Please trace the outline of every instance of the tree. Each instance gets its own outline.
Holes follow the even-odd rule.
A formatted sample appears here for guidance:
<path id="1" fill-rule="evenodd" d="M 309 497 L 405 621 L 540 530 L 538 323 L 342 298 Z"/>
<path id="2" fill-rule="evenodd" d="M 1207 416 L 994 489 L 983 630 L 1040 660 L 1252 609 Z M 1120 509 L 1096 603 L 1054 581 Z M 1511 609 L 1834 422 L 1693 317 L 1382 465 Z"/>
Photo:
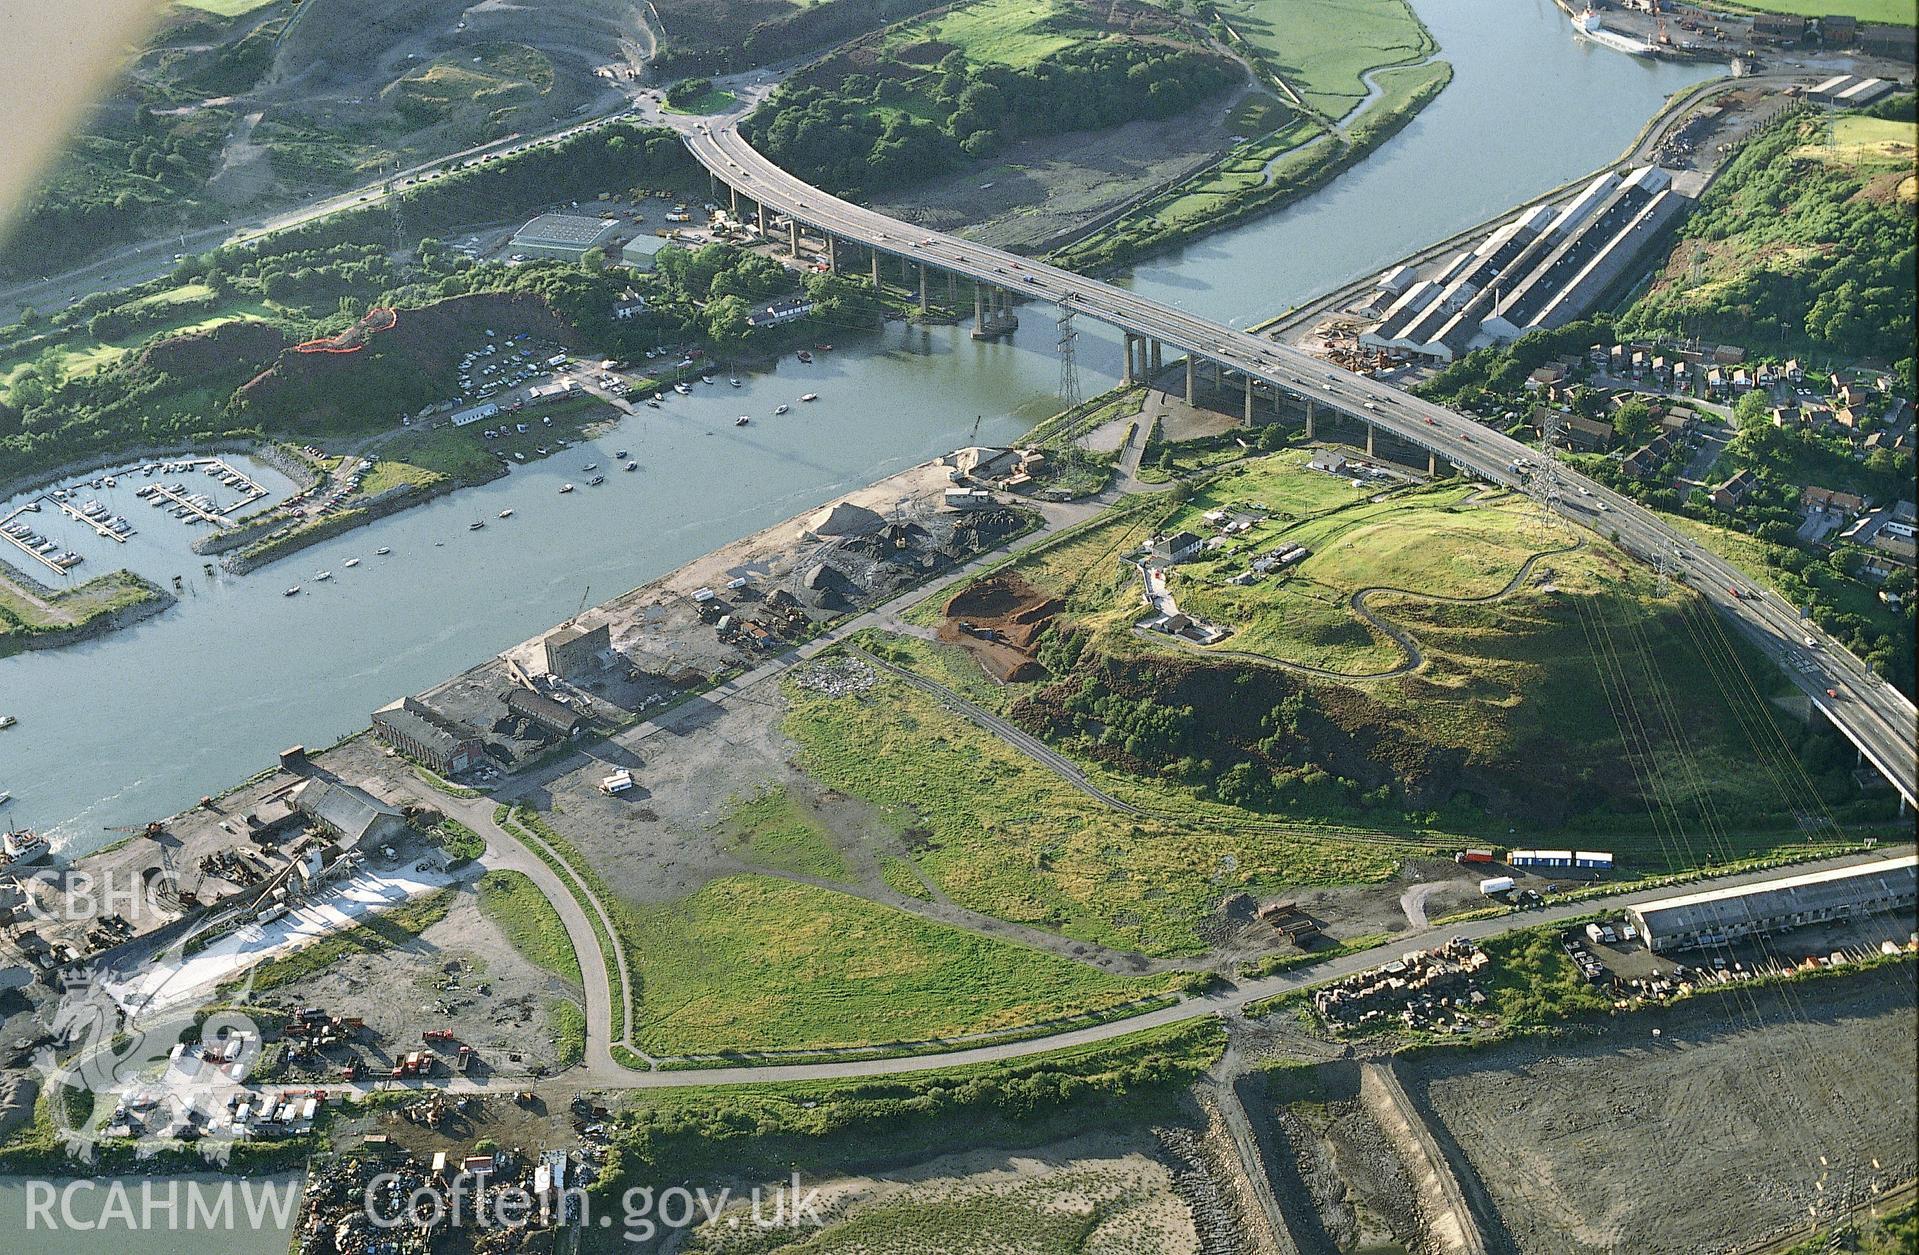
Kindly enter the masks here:
<path id="1" fill-rule="evenodd" d="M 1644 443 L 1650 436 L 1655 426 L 1650 407 L 1643 399 L 1633 398 L 1620 405 L 1613 415 L 1613 423 L 1616 434 L 1622 443 L 1628 446 L 1636 446 Z"/>
<path id="2" fill-rule="evenodd" d="M 597 273 L 606 269 L 607 259 L 607 253 L 604 247 L 596 246 L 585 251 L 580 260 L 580 267 L 590 273 Z"/>
<path id="3" fill-rule="evenodd" d="M 713 82 L 707 78 L 689 78 L 681 80 L 668 89 L 666 98 L 669 105 L 679 108 L 687 107 L 699 101 L 713 91 Z"/>
<path id="4" fill-rule="evenodd" d="M 748 324 L 750 310 L 745 300 L 737 295 L 726 295 L 711 300 L 704 309 L 708 336 L 718 344 L 738 344 L 746 338 L 751 329 Z"/>

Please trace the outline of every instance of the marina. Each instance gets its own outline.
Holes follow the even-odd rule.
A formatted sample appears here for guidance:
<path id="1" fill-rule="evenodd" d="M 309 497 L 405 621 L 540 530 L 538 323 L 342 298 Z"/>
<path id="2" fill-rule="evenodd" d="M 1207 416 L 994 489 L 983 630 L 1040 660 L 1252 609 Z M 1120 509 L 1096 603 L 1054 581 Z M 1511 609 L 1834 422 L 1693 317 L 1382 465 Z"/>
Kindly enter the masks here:
<path id="1" fill-rule="evenodd" d="M 49 497 L 58 510 L 92 530 L 99 536 L 119 544 L 125 544 L 130 527 L 125 526 L 125 519 L 112 514 L 96 500 L 89 500 L 77 507 L 66 497 Z"/>
<path id="2" fill-rule="evenodd" d="M 28 557 L 38 562 L 57 574 L 64 575 L 85 559 L 73 550 L 64 550 L 52 539 L 42 536 L 21 516 L 40 512 L 41 508 L 37 500 L 20 505 L 0 519 L 0 535 Z"/>

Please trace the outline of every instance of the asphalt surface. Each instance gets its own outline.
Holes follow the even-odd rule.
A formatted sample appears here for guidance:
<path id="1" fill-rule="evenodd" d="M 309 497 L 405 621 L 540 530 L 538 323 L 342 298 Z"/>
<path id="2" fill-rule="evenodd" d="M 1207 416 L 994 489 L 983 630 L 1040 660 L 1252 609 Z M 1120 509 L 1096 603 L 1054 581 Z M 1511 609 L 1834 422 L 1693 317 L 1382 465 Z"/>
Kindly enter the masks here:
<path id="1" fill-rule="evenodd" d="M 1341 370 L 1297 350 L 1057 267 L 904 223 L 832 196 L 787 173 L 757 152 L 737 131 L 737 114 L 679 125 L 691 152 L 717 179 L 813 231 L 861 243 L 877 251 L 1006 289 L 1022 299 L 1072 307 L 1084 315 L 1150 338 L 1409 441 L 1485 481 L 1524 490 L 1532 477 L 1537 451 L 1473 420 L 1374 379 Z M 1559 506 L 1568 519 L 1609 536 L 1641 561 L 1659 564 L 1734 622 L 1806 692 L 1814 704 L 1896 788 L 1908 804 L 1919 804 L 1919 710 L 1796 609 L 1631 500 L 1563 467 L 1555 467 Z"/>

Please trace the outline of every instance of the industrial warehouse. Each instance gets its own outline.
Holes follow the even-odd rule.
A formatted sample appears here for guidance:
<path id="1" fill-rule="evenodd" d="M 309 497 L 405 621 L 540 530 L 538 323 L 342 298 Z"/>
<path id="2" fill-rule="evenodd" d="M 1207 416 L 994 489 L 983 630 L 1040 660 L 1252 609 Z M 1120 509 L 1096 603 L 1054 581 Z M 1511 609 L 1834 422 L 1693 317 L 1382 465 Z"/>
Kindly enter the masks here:
<path id="1" fill-rule="evenodd" d="M 557 213 L 548 213 L 532 219 L 511 238 L 510 247 L 520 254 L 579 262 L 591 249 L 605 245 L 618 229 L 618 222 L 612 219 Z"/>
<path id="2" fill-rule="evenodd" d="M 1543 205 L 1494 231 L 1478 247 L 1457 254 L 1431 278 L 1415 280 L 1405 266 L 1381 279 L 1380 290 L 1390 301 L 1378 323 L 1359 337 L 1363 346 L 1448 362 L 1476 347 L 1567 323 L 1581 315 L 1621 276 L 1636 254 L 1688 203 L 1666 169 L 1648 165 L 1627 173 L 1603 172 L 1561 209 Z"/>
<path id="3" fill-rule="evenodd" d="M 1919 899 L 1919 856 L 1907 856 L 1823 870 L 1752 885 L 1731 887 L 1676 896 L 1635 906 L 1627 913 L 1651 950 L 1662 952 L 1702 948 L 1799 927 L 1897 910 L 1911 910 Z"/>

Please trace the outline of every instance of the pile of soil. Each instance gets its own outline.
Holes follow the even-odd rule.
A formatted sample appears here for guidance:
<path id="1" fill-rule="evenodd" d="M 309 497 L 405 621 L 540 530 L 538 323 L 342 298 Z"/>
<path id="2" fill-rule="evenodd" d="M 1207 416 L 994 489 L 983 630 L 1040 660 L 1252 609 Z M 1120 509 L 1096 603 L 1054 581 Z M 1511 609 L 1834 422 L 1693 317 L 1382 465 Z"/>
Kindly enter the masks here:
<path id="1" fill-rule="evenodd" d="M 1006 575 L 981 580 L 957 592 L 946 604 L 938 631 L 940 640 L 963 646 L 989 673 L 1002 682 L 1037 681 L 1049 675 L 1034 658 L 1039 639 L 1050 629 L 1063 606 L 1059 599 L 1042 594 L 1016 575 Z"/>
<path id="2" fill-rule="evenodd" d="M 1087 755 L 1134 774 L 1155 776 L 1182 756 L 1211 760 L 1222 769 L 1248 761 L 1279 777 L 1309 767 L 1352 781 L 1365 791 L 1391 784 L 1404 806 L 1442 806 L 1464 793 L 1490 814 L 1548 823 L 1563 822 L 1579 792 L 1578 763 L 1565 746 L 1535 743 L 1518 754 L 1483 754 L 1434 742 L 1422 730 L 1415 714 L 1342 685 L 1313 685 L 1275 669 L 1185 658 L 1116 656 L 1084 650 L 1071 675 L 1017 702 L 1012 713 L 1022 725 L 1052 741 L 1088 735 Z M 1119 740 L 1094 738 L 1083 708 L 1087 691 L 1193 714 L 1187 736 L 1160 761 L 1141 758 Z M 1626 778 L 1619 785 L 1629 796 L 1633 784 Z"/>
<path id="3" fill-rule="evenodd" d="M 362 426 L 368 418 L 409 414 L 454 395 L 459 355 L 486 343 L 488 329 L 501 339 L 522 333 L 570 345 L 576 340 L 574 329 L 538 295 L 489 293 L 454 297 L 422 308 L 401 310 L 394 327 L 368 339 L 363 350 L 351 353 L 298 353 L 283 349 L 274 364 L 241 387 L 238 400 L 246 413 L 261 422 L 322 429 L 345 422 Z"/>
<path id="4" fill-rule="evenodd" d="M 267 323 L 245 320 L 226 321 L 210 328 L 169 337 L 155 342 L 142 351 L 133 368 L 141 379 L 165 374 L 178 379 L 200 380 L 228 375 L 247 378 L 272 362 L 287 346 L 287 338 L 279 329 Z"/>

